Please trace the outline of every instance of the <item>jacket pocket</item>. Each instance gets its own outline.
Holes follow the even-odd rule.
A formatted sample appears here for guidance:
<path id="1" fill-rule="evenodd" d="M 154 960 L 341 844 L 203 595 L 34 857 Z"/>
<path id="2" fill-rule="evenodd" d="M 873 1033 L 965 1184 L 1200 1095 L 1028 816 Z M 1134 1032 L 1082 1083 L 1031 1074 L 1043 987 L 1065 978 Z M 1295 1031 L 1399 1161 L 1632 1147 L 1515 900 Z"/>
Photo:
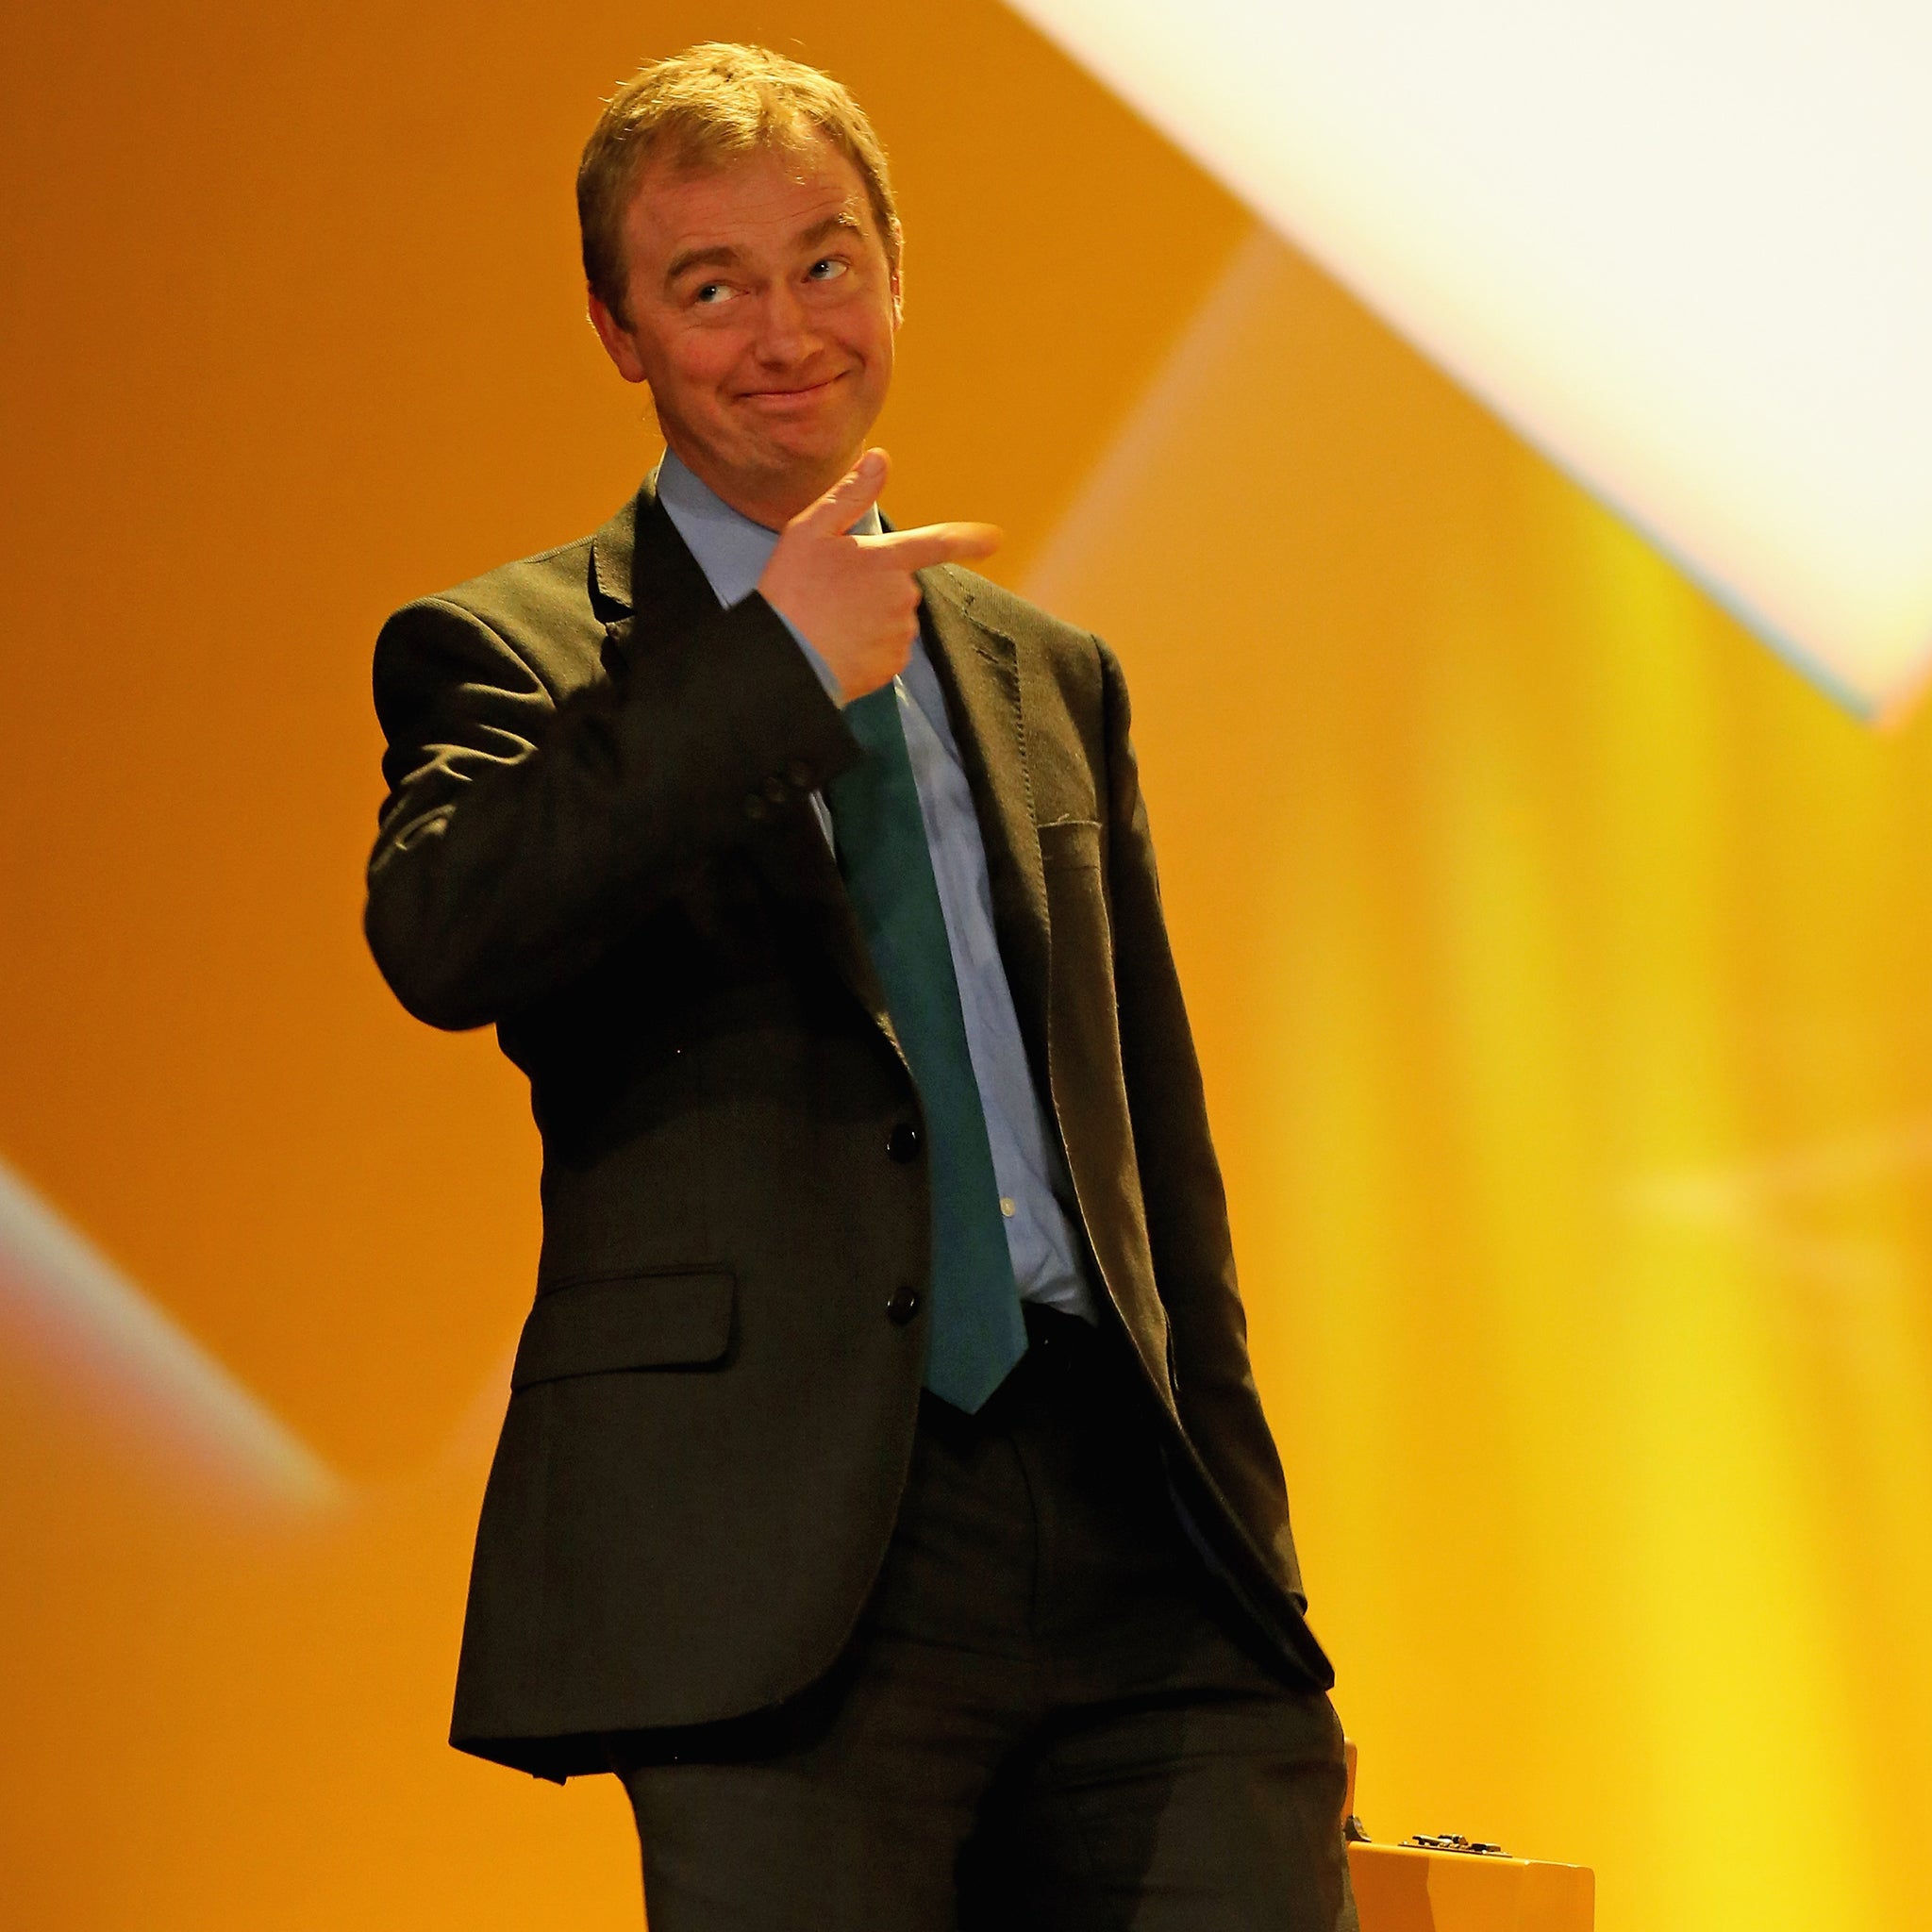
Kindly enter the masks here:
<path id="1" fill-rule="evenodd" d="M 655 1368 L 707 1365 L 721 1361 L 730 1345 L 735 1304 L 735 1276 L 726 1270 L 678 1273 L 643 1273 L 581 1282 L 542 1294 L 525 1322 L 510 1377 L 513 1391 L 540 1383 L 578 1376 Z"/>

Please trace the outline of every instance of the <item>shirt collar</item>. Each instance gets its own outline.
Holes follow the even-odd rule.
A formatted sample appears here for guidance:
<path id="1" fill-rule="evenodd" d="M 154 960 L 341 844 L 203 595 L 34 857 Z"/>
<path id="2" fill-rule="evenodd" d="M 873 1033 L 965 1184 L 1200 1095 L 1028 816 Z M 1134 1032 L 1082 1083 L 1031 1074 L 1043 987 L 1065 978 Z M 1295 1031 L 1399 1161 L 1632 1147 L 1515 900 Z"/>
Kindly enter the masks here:
<path id="1" fill-rule="evenodd" d="M 657 497 L 705 574 L 721 606 L 730 608 L 752 594 L 776 543 L 778 533 L 753 521 L 724 501 L 667 447 L 656 475 Z M 850 527 L 853 534 L 876 534 L 881 526 L 875 504 Z"/>

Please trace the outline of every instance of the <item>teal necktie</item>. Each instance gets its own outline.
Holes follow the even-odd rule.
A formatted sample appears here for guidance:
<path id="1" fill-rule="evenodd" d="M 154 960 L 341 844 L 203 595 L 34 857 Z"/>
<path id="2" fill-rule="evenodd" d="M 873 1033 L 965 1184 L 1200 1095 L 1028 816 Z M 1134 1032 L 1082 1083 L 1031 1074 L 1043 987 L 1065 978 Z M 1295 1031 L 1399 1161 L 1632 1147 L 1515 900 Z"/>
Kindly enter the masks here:
<path id="1" fill-rule="evenodd" d="M 866 755 L 832 782 L 825 794 L 835 825 L 840 861 L 924 1111 L 933 1217 L 933 1263 L 925 1386 L 967 1413 L 978 1410 L 1027 1348 L 977 1082 L 971 1061 L 958 989 L 899 708 L 896 682 L 846 705 L 843 715 Z"/>

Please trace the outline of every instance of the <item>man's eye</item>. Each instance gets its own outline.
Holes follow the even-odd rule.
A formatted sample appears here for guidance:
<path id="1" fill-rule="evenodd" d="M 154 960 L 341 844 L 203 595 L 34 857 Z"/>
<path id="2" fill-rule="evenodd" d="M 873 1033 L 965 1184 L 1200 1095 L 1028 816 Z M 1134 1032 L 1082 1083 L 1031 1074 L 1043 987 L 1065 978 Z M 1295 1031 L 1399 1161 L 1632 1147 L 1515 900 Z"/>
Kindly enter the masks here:
<path id="1" fill-rule="evenodd" d="M 847 263 L 836 258 L 823 258 L 812 264 L 808 274 L 810 278 L 821 281 L 828 281 L 847 273 Z"/>
<path id="2" fill-rule="evenodd" d="M 709 282 L 698 287 L 694 291 L 693 300 L 703 306 L 714 306 L 723 300 L 727 292 L 726 285 L 719 282 Z"/>

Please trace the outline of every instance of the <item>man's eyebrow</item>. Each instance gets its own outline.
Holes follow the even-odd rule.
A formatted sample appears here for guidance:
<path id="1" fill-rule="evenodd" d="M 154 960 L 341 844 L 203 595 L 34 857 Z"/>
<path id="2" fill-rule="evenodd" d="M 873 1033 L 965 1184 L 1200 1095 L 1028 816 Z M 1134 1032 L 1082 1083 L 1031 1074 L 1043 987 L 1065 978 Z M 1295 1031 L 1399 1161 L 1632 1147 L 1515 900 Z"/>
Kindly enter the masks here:
<path id="1" fill-rule="evenodd" d="M 704 267 L 731 267 L 741 259 L 740 250 L 729 243 L 684 249 L 674 255 L 665 271 L 664 282 L 670 285 L 693 269 Z M 858 218 L 849 210 L 842 209 L 815 223 L 796 236 L 793 246 L 799 249 L 812 248 L 833 234 L 848 234 L 856 238 L 862 238 L 863 228 Z"/>
<path id="2" fill-rule="evenodd" d="M 664 280 L 668 284 L 674 282 L 691 269 L 702 266 L 720 267 L 734 265 L 740 258 L 738 249 L 728 244 L 715 244 L 708 247 L 689 248 L 675 254 L 665 271 Z"/>
<path id="3" fill-rule="evenodd" d="M 814 246 L 833 234 L 841 232 L 848 233 L 856 238 L 862 238 L 863 230 L 860 223 L 849 209 L 842 209 L 823 219 L 803 232 L 797 239 L 797 245 L 802 248 Z"/>

